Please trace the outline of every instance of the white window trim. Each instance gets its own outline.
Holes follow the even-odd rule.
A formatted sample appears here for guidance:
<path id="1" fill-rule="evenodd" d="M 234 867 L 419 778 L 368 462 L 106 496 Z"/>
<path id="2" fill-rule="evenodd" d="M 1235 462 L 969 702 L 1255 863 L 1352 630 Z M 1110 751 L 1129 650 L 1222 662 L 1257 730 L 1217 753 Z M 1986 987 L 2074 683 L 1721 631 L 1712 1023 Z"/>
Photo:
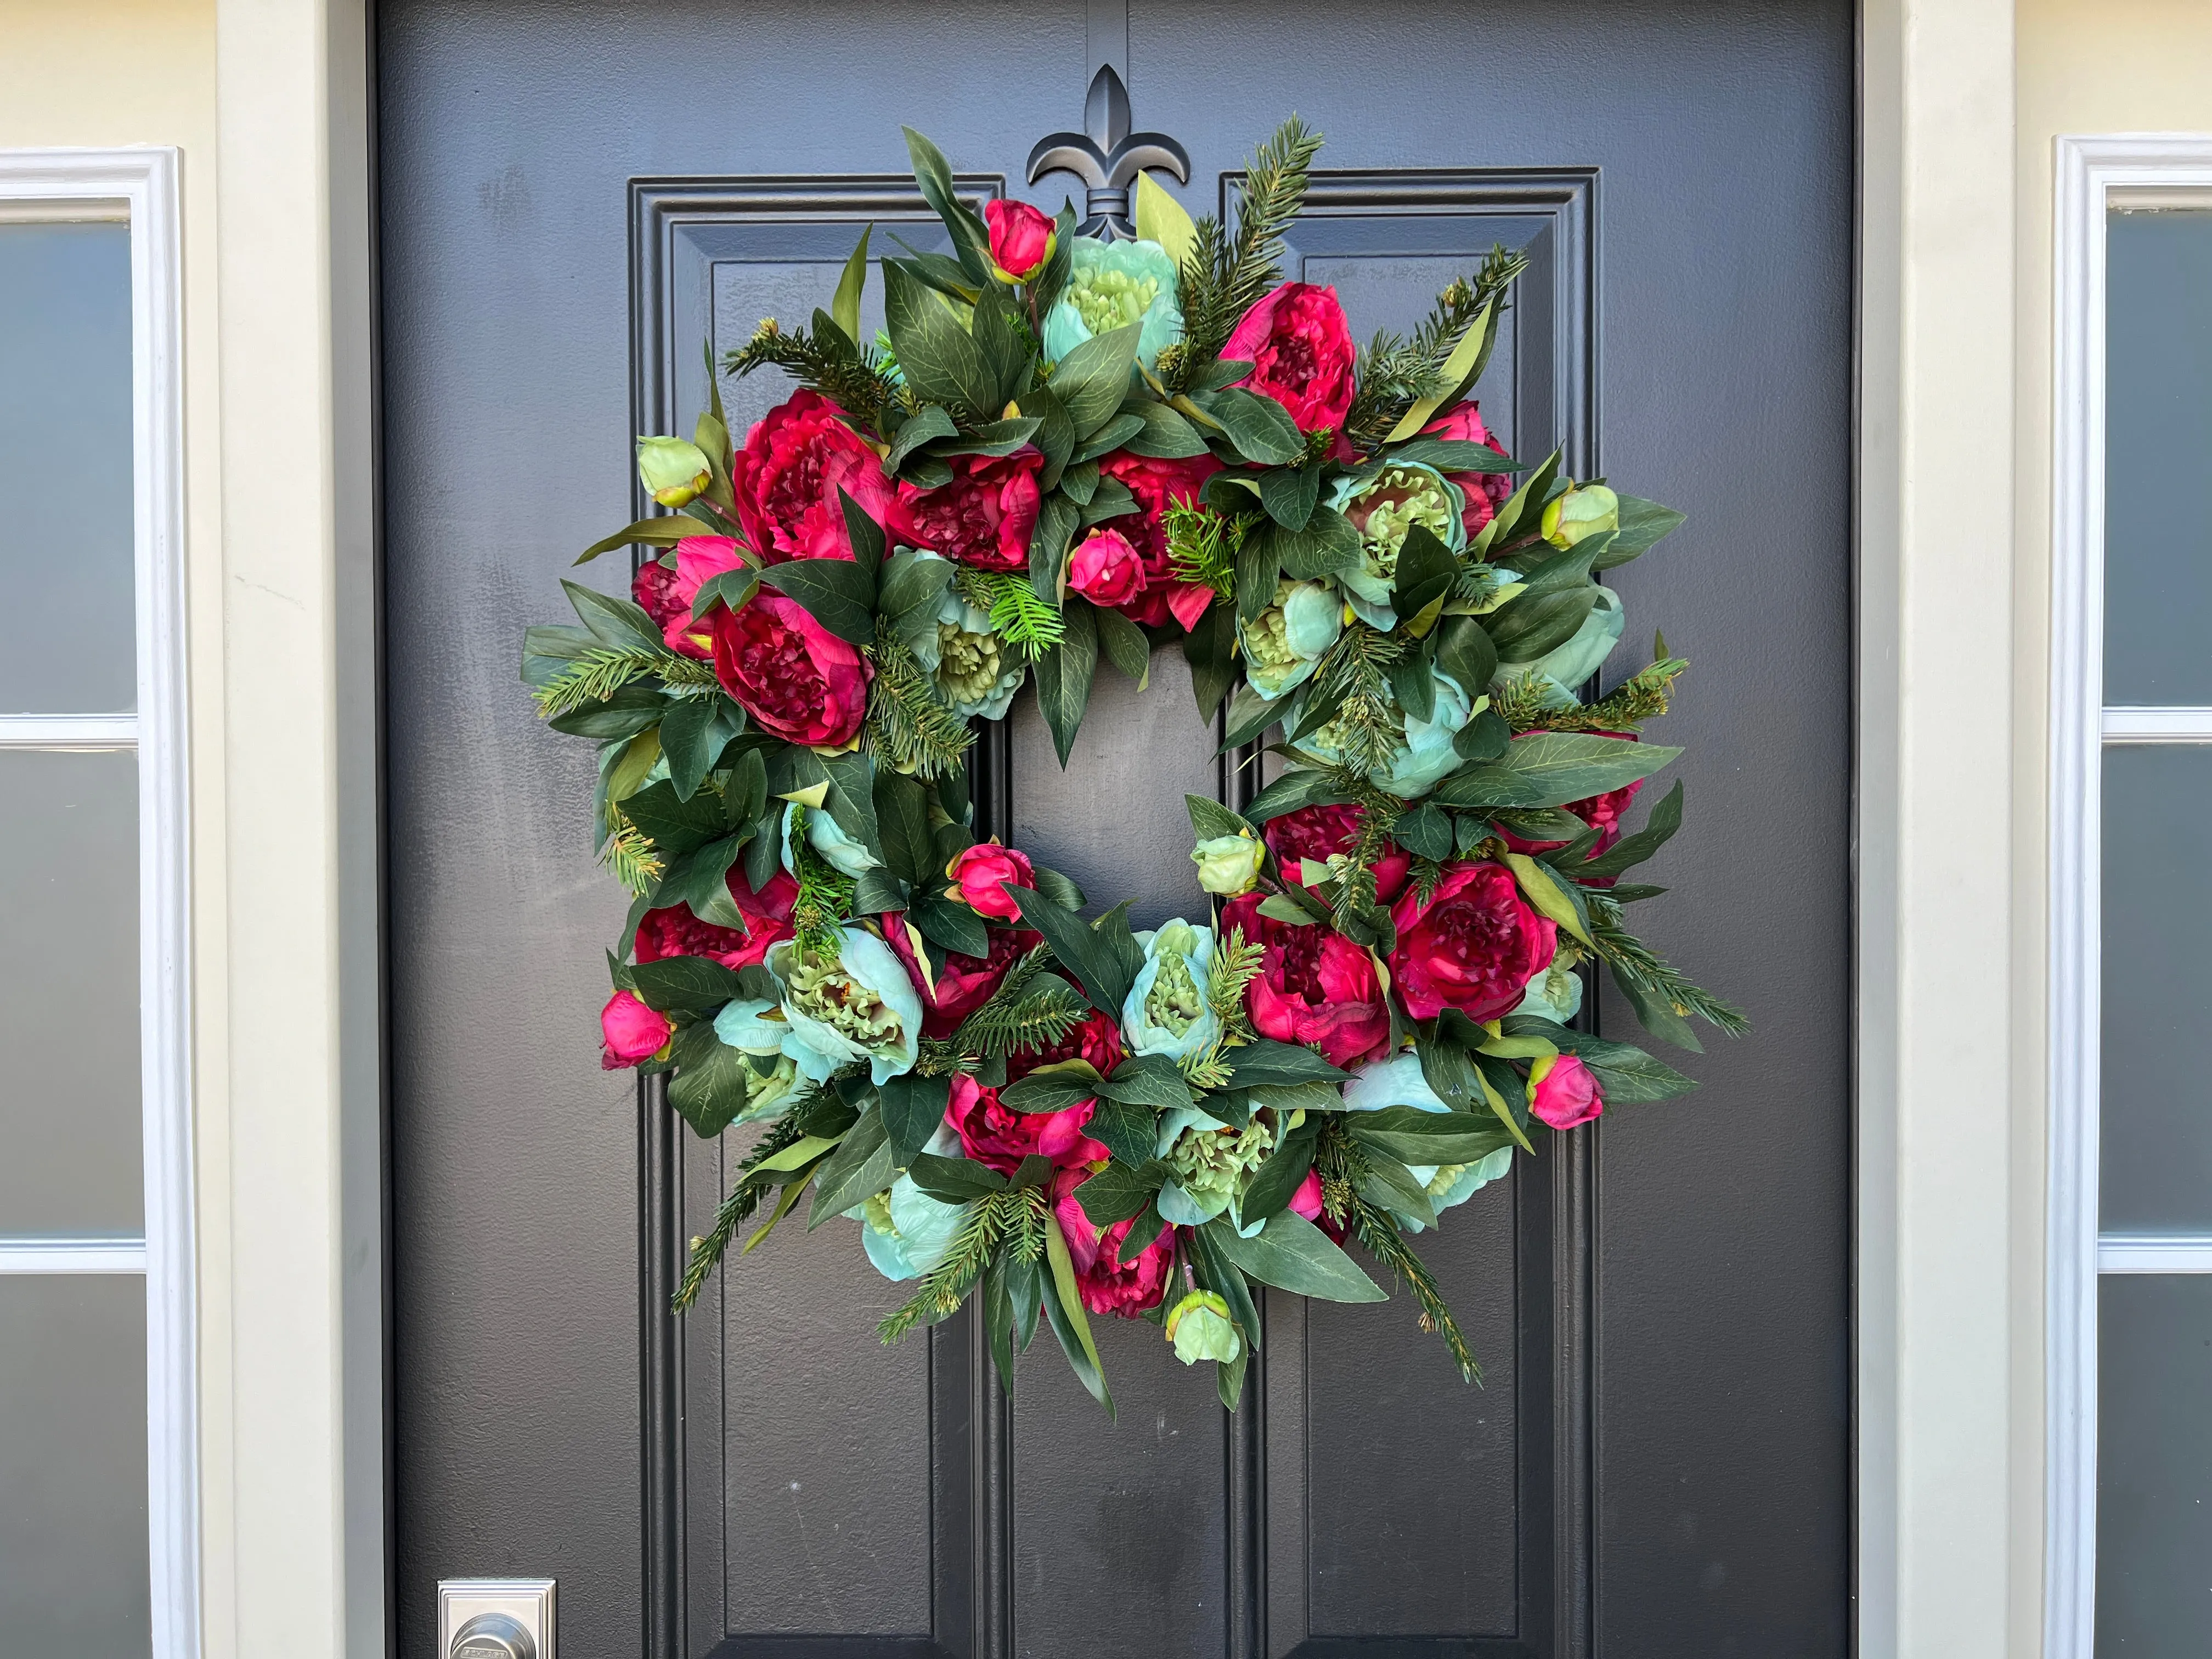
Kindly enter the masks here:
<path id="1" fill-rule="evenodd" d="M 2098 1240 L 2101 759 L 2106 743 L 2200 742 L 2212 736 L 2212 709 L 2106 709 L 2103 705 L 2106 224 L 2115 204 L 2212 205 L 2212 134 L 2127 134 L 2058 137 L 2056 152 L 2051 779 L 2050 1091 L 2047 1212 L 2045 1659 L 2093 1659 L 2095 1613 L 2099 1272 L 2202 1272 L 2209 1255 L 2201 1241 L 2154 1238 Z"/>
<path id="2" fill-rule="evenodd" d="M 143 1269 L 146 1279 L 149 1548 L 153 1655 L 158 1659 L 194 1659 L 200 1652 L 199 1522 L 190 1028 L 189 835 L 185 620 L 180 230 L 175 148 L 0 151 L 0 218 L 127 218 L 131 229 L 137 714 L 122 718 L 37 718 L 0 720 L 0 746 L 136 748 L 138 755 L 144 1239 L 0 1243 L 0 1271 L 129 1273 Z"/>

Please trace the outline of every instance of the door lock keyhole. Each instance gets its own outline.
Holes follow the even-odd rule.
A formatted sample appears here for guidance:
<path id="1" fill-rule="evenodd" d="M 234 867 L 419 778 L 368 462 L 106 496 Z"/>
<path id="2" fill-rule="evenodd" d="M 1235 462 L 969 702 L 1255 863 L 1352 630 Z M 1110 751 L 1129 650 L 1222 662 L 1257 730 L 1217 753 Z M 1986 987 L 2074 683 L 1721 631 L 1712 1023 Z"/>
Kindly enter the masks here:
<path id="1" fill-rule="evenodd" d="M 517 1620 L 505 1613 L 491 1612 L 472 1617 L 454 1633 L 447 1659 L 538 1659 L 536 1646 L 528 1631 Z"/>

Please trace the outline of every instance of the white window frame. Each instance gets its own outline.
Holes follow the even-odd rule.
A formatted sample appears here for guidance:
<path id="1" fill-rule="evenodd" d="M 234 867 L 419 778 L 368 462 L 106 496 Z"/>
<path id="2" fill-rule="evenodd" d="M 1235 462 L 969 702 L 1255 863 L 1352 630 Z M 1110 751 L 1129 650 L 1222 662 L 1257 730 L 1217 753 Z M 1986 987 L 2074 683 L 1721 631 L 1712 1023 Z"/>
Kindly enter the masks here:
<path id="1" fill-rule="evenodd" d="M 130 226 L 132 346 L 133 528 L 136 603 L 137 713 L 120 716 L 0 716 L 0 748 L 133 749 L 137 752 L 142 1077 L 144 1220 L 143 1237 L 88 1240 L 0 1240 L 0 1273 L 143 1273 L 146 1283 L 149 1556 L 154 1659 L 194 1659 L 200 1653 L 199 1525 L 190 1022 L 189 836 L 184 571 L 180 235 L 176 149 L 0 150 L 0 220 L 121 220 Z"/>
<path id="2" fill-rule="evenodd" d="M 2095 1613 L 2100 1273 L 2212 1272 L 2212 1237 L 2099 1238 L 2102 753 L 2110 744 L 2212 743 L 2212 709 L 2110 708 L 2103 705 L 2106 224 L 2115 205 L 2212 207 L 2212 134 L 2118 134 L 2057 139 L 2050 810 L 2049 1123 L 2047 1218 L 2045 1659 L 2093 1659 Z"/>

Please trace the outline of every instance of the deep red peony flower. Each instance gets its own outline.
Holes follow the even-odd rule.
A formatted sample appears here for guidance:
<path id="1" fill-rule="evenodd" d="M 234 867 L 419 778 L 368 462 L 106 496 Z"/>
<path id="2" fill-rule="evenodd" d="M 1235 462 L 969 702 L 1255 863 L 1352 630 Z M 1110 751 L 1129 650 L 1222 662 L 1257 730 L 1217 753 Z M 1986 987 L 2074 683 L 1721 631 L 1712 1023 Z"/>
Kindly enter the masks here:
<path id="1" fill-rule="evenodd" d="M 1601 1115 L 1604 1102 L 1601 1090 L 1590 1069 L 1577 1056 L 1562 1053 L 1547 1066 L 1540 1060 L 1532 1070 L 1531 1112 L 1555 1130 L 1569 1130 Z"/>
<path id="2" fill-rule="evenodd" d="M 612 995 L 602 1012 L 603 1054 L 601 1062 L 603 1069 L 612 1070 L 634 1066 L 656 1054 L 668 1042 L 672 1029 L 665 1016 L 652 1010 L 629 990 L 618 990 Z"/>
<path id="3" fill-rule="evenodd" d="M 854 647 L 820 627 L 801 605 L 763 588 L 738 612 L 720 605 L 711 617 L 715 673 L 722 686 L 766 731 L 787 741 L 816 747 L 841 747 L 854 738 L 865 718 L 866 690 L 873 672 Z"/>
<path id="4" fill-rule="evenodd" d="M 1291 281 L 1284 283 L 1256 303 L 1238 323 L 1218 354 L 1223 361 L 1250 361 L 1255 367 L 1238 385 L 1280 402 L 1302 433 L 1342 427 L 1353 400 L 1355 349 L 1346 316 L 1334 289 Z"/>
<path id="5" fill-rule="evenodd" d="M 1017 1081 L 1042 1065 L 1079 1058 L 1088 1061 L 1103 1077 L 1111 1075 L 1126 1054 L 1118 1023 L 1111 1015 L 1094 1010 L 1059 1042 L 1040 1049 L 1016 1049 L 1007 1058 L 1008 1081 Z"/>
<path id="6" fill-rule="evenodd" d="M 1403 893 L 1391 911 L 1398 940 L 1389 958 L 1395 988 L 1411 1018 L 1427 1020 L 1452 1007 L 1479 1024 L 1499 1018 L 1518 1003 L 1529 980 L 1551 964 L 1555 951 L 1556 925 L 1527 905 L 1510 870 L 1492 861 L 1468 861 L 1448 865 L 1431 898 L 1424 903 L 1414 889 Z"/>
<path id="7" fill-rule="evenodd" d="M 1028 568 L 1030 541 L 1038 513 L 1040 499 L 1037 475 L 1044 459 L 1035 447 L 1027 446 L 1006 457 L 957 456 L 949 459 L 954 475 L 948 483 L 927 490 L 903 481 L 896 488 L 916 544 L 969 566 L 987 570 L 1021 571 Z"/>
<path id="8" fill-rule="evenodd" d="M 1004 890 L 1004 883 L 1033 890 L 1036 881 L 1033 864 L 1024 854 L 1000 844 L 995 840 L 965 848 L 947 866 L 946 877 L 957 884 L 958 899 L 981 915 L 1007 921 L 1018 921 L 1020 912 L 1015 899 Z"/>
<path id="9" fill-rule="evenodd" d="M 665 644 L 673 651 L 702 661 L 711 658 L 711 631 L 707 623 L 692 618 L 697 593 L 709 578 L 742 566 L 736 539 L 725 537 L 690 537 L 676 544 L 677 566 L 672 570 L 655 559 L 641 566 L 634 578 L 634 600 L 661 627 Z"/>
<path id="10" fill-rule="evenodd" d="M 1040 1153 L 1062 1167 L 1107 1160 L 1109 1150 L 1081 1132 L 1097 1108 L 1095 1100 L 1085 1101 L 1060 1112 L 1028 1114 L 1013 1111 L 1000 1104 L 998 1090 L 979 1085 L 972 1077 L 958 1073 L 952 1080 L 945 1120 L 959 1136 L 965 1157 L 1011 1175 L 1026 1156 Z"/>
<path id="11" fill-rule="evenodd" d="M 1462 490 L 1464 500 L 1462 520 L 1470 538 L 1487 526 L 1516 486 L 1508 474 L 1463 472 L 1444 475 Z M 1504 453 L 1481 420 L 1476 402 L 1462 402 L 1421 428 L 1423 436 L 1479 443 Z"/>
<path id="12" fill-rule="evenodd" d="M 1083 1304 L 1092 1314 L 1133 1317 L 1160 1303 L 1172 1269 L 1173 1229 L 1164 1225 L 1154 1240 L 1124 1262 L 1116 1260 L 1136 1218 L 1117 1222 L 1102 1232 L 1091 1223 L 1075 1193 L 1091 1172 L 1066 1168 L 1055 1176 L 1053 1188 L 1055 1216 L 1066 1241 Z"/>
<path id="13" fill-rule="evenodd" d="M 854 555 L 839 495 L 841 489 L 889 532 L 904 533 L 904 514 L 875 450 L 841 418 L 836 404 L 812 390 L 800 389 L 754 426 L 732 463 L 732 478 L 738 518 L 750 543 L 766 564 L 805 557 L 852 559 Z"/>
<path id="14" fill-rule="evenodd" d="M 1195 504 L 1206 479 L 1223 466 L 1211 454 L 1176 459 L 1162 459 L 1116 452 L 1100 461 L 1102 475 L 1121 482 L 1136 499 L 1138 510 L 1103 521 L 1097 529 L 1119 533 L 1139 554 L 1146 579 L 1136 598 L 1116 607 L 1142 626 L 1158 626 L 1173 616 L 1187 630 L 1194 627 L 1215 595 L 1203 584 L 1182 583 L 1175 579 L 1162 518 L 1168 506 Z"/>
<path id="15" fill-rule="evenodd" d="M 1013 963 L 1041 942 L 1041 935 L 1025 929 L 989 927 L 989 955 L 981 958 L 956 952 L 946 952 L 932 983 L 924 975 L 904 924 L 904 912 L 894 911 L 881 917 L 884 939 L 902 962 L 924 1006 L 923 1035 L 939 1039 L 951 1036 L 961 1023 L 994 995 Z"/>
<path id="16" fill-rule="evenodd" d="M 1301 808 L 1270 820 L 1262 830 L 1263 839 L 1278 860 L 1285 880 L 1302 884 L 1301 861 L 1308 859 L 1324 863 L 1330 855 L 1351 851 L 1364 820 L 1364 809 L 1352 805 L 1322 805 Z M 1378 902 L 1389 903 L 1401 889 L 1410 864 L 1410 855 L 1393 842 L 1374 865 Z"/>
<path id="17" fill-rule="evenodd" d="M 1259 1034 L 1279 1041 L 1314 1046 L 1334 1065 L 1346 1068 L 1382 1054 L 1389 1046 L 1390 1016 L 1374 962 L 1364 949 L 1325 925 L 1297 926 L 1260 914 L 1263 896 L 1255 891 L 1231 901 L 1223 910 L 1222 931 L 1241 927 L 1245 939 L 1263 948 L 1262 969 L 1247 988 L 1246 1005 Z"/>
<path id="18" fill-rule="evenodd" d="M 1124 535 L 1115 530 L 1101 528 L 1091 532 L 1074 550 L 1070 559 L 1067 585 L 1095 605 L 1112 608 L 1126 607 L 1139 598 L 1147 581 L 1142 557 Z"/>
<path id="19" fill-rule="evenodd" d="M 725 884 L 746 924 L 744 931 L 702 921 L 684 903 L 646 912 L 635 936 L 635 957 L 640 963 L 678 956 L 709 957 L 732 969 L 761 963 L 771 945 L 793 935 L 792 915 L 797 895 L 796 882 L 779 867 L 764 888 L 756 890 L 747 882 L 741 860 L 732 865 L 725 873 Z"/>
<path id="20" fill-rule="evenodd" d="M 984 205 L 990 257 L 1001 272 L 1012 280 L 1024 281 L 1034 275 L 1052 255 L 1056 238 L 1054 221 L 1035 207 L 1016 201 L 992 199 Z"/>
<path id="21" fill-rule="evenodd" d="M 1601 832 L 1591 854 L 1595 856 L 1607 851 L 1620 838 L 1623 819 L 1644 781 L 1640 780 L 1601 794 L 1565 804 L 1562 808 Z M 1560 840 L 1533 841 L 1518 836 L 1501 826 L 1496 826 L 1497 832 L 1513 851 L 1531 854 L 1553 850 L 1567 843 Z M 1589 734 L 1641 741 L 1636 733 L 1595 730 Z M 1513 739 L 1516 742 L 1534 734 L 1532 731 Z"/>

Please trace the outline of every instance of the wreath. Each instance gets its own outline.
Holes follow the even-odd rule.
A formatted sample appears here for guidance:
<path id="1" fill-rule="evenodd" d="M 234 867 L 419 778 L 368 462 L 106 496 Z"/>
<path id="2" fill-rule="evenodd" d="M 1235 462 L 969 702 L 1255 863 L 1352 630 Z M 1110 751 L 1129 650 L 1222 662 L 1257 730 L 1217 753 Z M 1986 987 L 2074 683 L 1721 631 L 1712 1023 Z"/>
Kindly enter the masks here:
<path id="1" fill-rule="evenodd" d="M 1254 157 L 1234 225 L 1190 217 L 1141 177 L 1132 241 L 1098 239 L 1015 201 L 962 202 L 943 155 L 909 130 L 915 177 L 952 250 L 883 257 L 884 332 L 862 340 L 865 231 L 828 308 L 799 327 L 765 321 L 720 373 L 785 369 L 800 386 L 733 447 L 710 354 L 711 406 L 692 435 L 637 440 L 641 483 L 661 508 L 583 554 L 643 544 L 629 601 L 564 582 L 581 625 L 529 629 L 522 672 L 552 726 L 599 744 L 595 819 L 601 856 L 634 895 L 603 1016 L 604 1065 L 665 1076 L 667 1103 L 703 1138 L 763 1124 L 673 1299 L 684 1309 L 749 1219 L 748 1252 L 812 1193 L 807 1227 L 847 1218 L 873 1266 L 915 1293 L 878 1328 L 887 1343 L 977 1297 L 1000 1375 L 1044 1319 L 1085 1386 L 1111 1411 L 1092 1316 L 1148 1318 L 1187 1364 L 1209 1359 L 1231 1410 L 1261 1332 L 1255 1286 L 1349 1302 L 1385 1298 L 1347 1245 L 1405 1285 L 1467 1379 L 1478 1364 L 1410 1240 L 1534 1151 L 1534 1139 L 1695 1085 L 1643 1050 L 1581 1029 L 1586 972 L 1601 961 L 1649 1032 L 1692 1050 L 1692 1015 L 1734 1035 L 1745 1023 L 1634 937 L 1626 909 L 1662 890 L 1623 880 L 1679 828 L 1680 784 L 1624 834 L 1631 802 L 1678 750 L 1639 740 L 1686 664 L 1665 653 L 1589 702 L 1580 696 L 1622 635 L 1623 605 L 1599 576 L 1650 549 L 1682 514 L 1502 453 L 1467 394 L 1482 373 L 1523 258 L 1498 246 L 1413 331 L 1356 348 L 1334 289 L 1281 279 L 1278 262 L 1320 140 L 1293 118 Z M 978 721 L 1000 720 L 1027 681 L 1066 764 L 1101 656 L 1142 685 L 1154 645 L 1179 637 L 1201 716 L 1254 779 L 1267 754 L 1279 770 L 1241 810 L 1190 797 L 1194 859 L 1212 914 L 1136 931 L 1125 902 L 1090 918 L 1076 884 L 1010 846 L 976 838 L 969 770 Z"/>

